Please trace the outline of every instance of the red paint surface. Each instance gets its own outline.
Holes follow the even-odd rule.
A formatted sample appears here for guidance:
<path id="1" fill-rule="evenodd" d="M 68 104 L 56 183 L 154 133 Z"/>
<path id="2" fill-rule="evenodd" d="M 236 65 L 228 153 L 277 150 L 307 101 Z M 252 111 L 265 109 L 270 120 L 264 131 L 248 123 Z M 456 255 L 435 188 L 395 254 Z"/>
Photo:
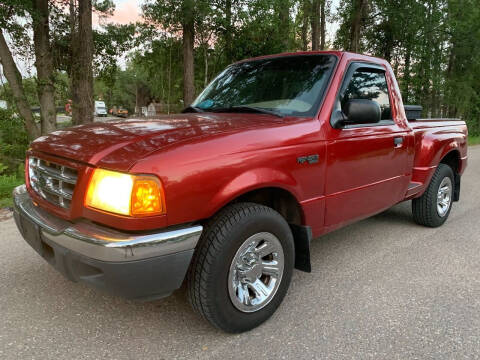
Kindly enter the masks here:
<path id="1" fill-rule="evenodd" d="M 457 152 L 460 159 L 459 173 L 464 171 L 467 157 L 466 126 L 463 121 L 429 121 L 407 122 L 398 86 L 389 64 L 384 60 L 351 53 L 327 52 L 339 57 L 328 90 L 316 116 L 312 118 L 285 117 L 281 118 L 259 114 L 229 114 L 209 113 L 162 116 L 154 119 L 119 121 L 114 123 L 86 125 L 58 131 L 35 140 L 29 153 L 43 158 L 77 168 L 80 174 L 70 211 L 60 209 L 41 199 L 29 188 L 31 194 L 39 205 L 66 219 L 74 220 L 82 217 L 123 230 L 144 230 L 197 221 L 208 218 L 235 198 L 252 190 L 270 187 L 281 188 L 291 193 L 300 204 L 304 224 L 311 226 L 315 236 L 382 211 L 403 200 L 421 195 L 442 158 L 451 151 Z M 165 190 L 167 215 L 139 218 L 123 217 L 83 208 L 83 202 L 89 178 L 94 167 L 141 174 L 156 174 L 162 182 Z M 338 130 L 331 127 L 329 121 L 333 105 L 346 68 L 353 61 L 362 61 L 376 64 L 386 68 L 394 125 L 364 127 Z M 296 158 L 317 153 L 320 158 L 318 164 L 298 164 Z M 394 148 L 394 136 L 405 139 L 401 148 Z M 418 183 L 416 188 L 408 191 L 410 182 Z"/>

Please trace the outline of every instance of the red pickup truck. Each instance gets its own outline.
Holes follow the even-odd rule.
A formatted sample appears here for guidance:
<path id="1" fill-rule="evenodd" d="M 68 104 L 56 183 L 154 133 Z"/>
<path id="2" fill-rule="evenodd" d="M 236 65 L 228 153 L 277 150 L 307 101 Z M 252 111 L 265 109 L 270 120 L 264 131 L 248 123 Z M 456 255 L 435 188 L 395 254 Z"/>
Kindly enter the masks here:
<path id="1" fill-rule="evenodd" d="M 18 228 L 27 242 L 46 260 L 67 277 L 129 298 L 152 299 L 166 296 L 185 283 L 192 306 L 215 326 L 229 332 L 241 332 L 259 325 L 273 313 L 286 295 L 294 268 L 310 272 L 310 240 L 340 227 L 383 211 L 402 201 L 412 200 L 413 219 L 420 224 L 436 228 L 446 221 L 454 201 L 459 200 L 461 176 L 467 164 L 467 128 L 463 121 L 451 119 L 420 120 L 412 107 L 405 109 L 392 69 L 385 60 L 351 53 L 330 51 L 281 54 L 256 58 L 235 63 L 219 74 L 184 113 L 151 119 L 92 124 L 57 131 L 34 141 L 26 155 L 26 184 L 14 190 L 14 213 Z"/>

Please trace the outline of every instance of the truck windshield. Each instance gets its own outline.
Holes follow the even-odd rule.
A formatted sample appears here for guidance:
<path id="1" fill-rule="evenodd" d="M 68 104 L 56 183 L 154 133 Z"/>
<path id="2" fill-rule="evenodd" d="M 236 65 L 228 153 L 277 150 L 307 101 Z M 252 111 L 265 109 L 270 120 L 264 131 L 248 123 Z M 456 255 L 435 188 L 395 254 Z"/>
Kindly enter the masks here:
<path id="1" fill-rule="evenodd" d="M 239 63 L 231 65 L 216 77 L 199 96 L 190 107 L 200 111 L 211 112 L 219 111 L 224 112 L 234 111 L 241 107 L 250 107 L 254 109 L 271 111 L 286 116 L 313 116 L 323 96 L 324 91 L 337 58 L 332 55 L 293 55 L 274 58 L 269 58 Z"/>

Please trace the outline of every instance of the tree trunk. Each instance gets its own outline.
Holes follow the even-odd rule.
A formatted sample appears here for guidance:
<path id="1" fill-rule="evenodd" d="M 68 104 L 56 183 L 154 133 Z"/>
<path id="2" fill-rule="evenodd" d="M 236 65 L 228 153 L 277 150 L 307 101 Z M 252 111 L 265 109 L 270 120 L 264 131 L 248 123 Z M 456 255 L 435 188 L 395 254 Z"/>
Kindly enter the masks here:
<path id="1" fill-rule="evenodd" d="M 303 15 L 301 31 L 302 48 L 303 52 L 308 50 L 308 30 L 309 22 L 310 0 L 303 0 L 302 5 L 302 9 Z"/>
<path id="2" fill-rule="evenodd" d="M 352 16 L 349 46 L 349 51 L 356 52 L 360 52 L 360 36 L 363 16 L 367 5 L 367 0 L 354 0 L 354 12 Z"/>
<path id="3" fill-rule="evenodd" d="M 183 92 L 184 106 L 187 107 L 193 102 L 195 98 L 194 75 L 194 44 L 195 34 L 194 11 L 194 4 L 192 0 L 184 0 L 184 7 L 183 38 L 183 57 L 184 79 L 184 87 Z"/>
<path id="4" fill-rule="evenodd" d="M 409 96 L 410 87 L 410 83 L 411 61 L 411 49 L 409 44 L 406 50 L 405 61 L 405 62 L 403 78 L 403 95 L 402 93 L 403 101 L 407 104 L 408 104 L 410 100 L 410 94 Z"/>
<path id="5" fill-rule="evenodd" d="M 326 38 L 326 0 L 321 0 L 321 3 L 320 8 L 321 6 L 320 15 L 320 50 L 325 50 Z"/>
<path id="6" fill-rule="evenodd" d="M 172 53 L 171 55 L 172 49 L 172 44 L 170 44 L 169 51 L 169 59 L 168 78 L 168 87 L 167 106 L 167 113 L 170 114 L 171 93 L 172 79 L 171 72 L 172 74 Z"/>
<path id="7" fill-rule="evenodd" d="M 290 19 L 289 15 L 290 11 L 290 0 L 281 0 L 279 3 L 278 13 L 280 29 L 279 28 L 280 34 L 280 40 L 283 45 L 283 51 L 287 51 L 289 49 Z"/>
<path id="8" fill-rule="evenodd" d="M 225 31 L 224 35 L 225 47 L 225 51 L 228 64 L 234 61 L 233 54 L 232 43 L 233 45 L 232 37 L 233 33 L 232 18 L 232 0 L 225 0 Z"/>
<path id="9" fill-rule="evenodd" d="M 75 125 L 93 122 L 93 113 L 94 109 L 93 102 L 93 71 L 92 67 L 93 55 L 92 11 L 92 4 L 91 0 L 80 0 L 78 3 L 78 21 L 73 25 L 74 29 L 72 35 L 72 54 L 71 75 L 72 107 L 72 120 Z"/>
<path id="10" fill-rule="evenodd" d="M 320 2 L 323 0 L 313 0 L 312 3 L 311 19 L 312 41 L 312 50 L 314 51 L 319 50 L 320 40 Z"/>
<path id="11" fill-rule="evenodd" d="M 392 59 L 392 57 L 395 45 L 394 30 L 394 25 L 392 19 L 389 15 L 387 15 L 387 19 L 385 21 L 385 31 L 384 29 L 385 36 L 384 45 L 383 43 L 384 52 L 383 56 L 387 61 L 391 63 Z"/>
<path id="12" fill-rule="evenodd" d="M 33 27 L 33 35 L 35 54 L 36 59 L 35 64 L 37 72 L 37 91 L 40 104 L 41 122 L 41 133 L 46 134 L 56 129 L 56 118 L 55 95 L 53 67 L 53 60 L 49 37 L 49 17 L 48 0 L 34 0 Z"/>
<path id="13" fill-rule="evenodd" d="M 458 115 L 457 112 L 455 97 L 450 88 L 453 81 L 453 75 L 455 66 L 456 56 L 455 58 L 456 48 L 456 42 L 452 39 L 450 39 L 451 45 L 446 75 L 447 85 L 447 93 L 448 101 L 447 116 L 454 119 Z"/>
<path id="14" fill-rule="evenodd" d="M 18 112 L 25 122 L 25 126 L 28 136 L 32 140 L 41 135 L 38 127 L 35 122 L 31 109 L 24 92 L 21 75 L 15 63 L 7 44 L 2 31 L 0 31 L 0 61 L 3 67 L 3 71 L 11 89 Z"/>
<path id="15" fill-rule="evenodd" d="M 208 42 L 206 45 L 205 43 L 204 61 L 204 86 L 205 88 L 208 84 Z"/>

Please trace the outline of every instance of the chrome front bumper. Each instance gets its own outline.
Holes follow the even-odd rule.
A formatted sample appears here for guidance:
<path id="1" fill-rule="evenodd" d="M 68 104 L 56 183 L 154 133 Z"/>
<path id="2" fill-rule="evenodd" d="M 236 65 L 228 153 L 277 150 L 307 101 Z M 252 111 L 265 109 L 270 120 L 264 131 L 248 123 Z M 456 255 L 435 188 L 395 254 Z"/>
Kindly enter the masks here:
<path id="1" fill-rule="evenodd" d="M 156 232 L 134 233 L 121 232 L 84 220 L 73 222 L 63 220 L 34 205 L 24 185 L 16 188 L 13 193 L 14 201 L 14 217 L 18 228 L 27 243 L 41 256 L 55 268 L 70 280 L 83 282 L 90 285 L 127 298 L 149 300 L 167 296 L 182 285 L 196 246 L 202 232 L 202 226 L 178 227 Z"/>
<path id="2" fill-rule="evenodd" d="M 61 219 L 34 205 L 26 189 L 25 185 L 21 185 L 13 190 L 14 204 L 14 211 L 26 217 L 39 226 L 43 237 L 63 247 L 93 259 L 104 261 L 131 261 L 166 255 L 188 250 L 194 249 L 202 233 L 202 226 L 181 227 L 159 232 L 134 234 L 117 231 L 88 221 L 71 222 Z"/>

